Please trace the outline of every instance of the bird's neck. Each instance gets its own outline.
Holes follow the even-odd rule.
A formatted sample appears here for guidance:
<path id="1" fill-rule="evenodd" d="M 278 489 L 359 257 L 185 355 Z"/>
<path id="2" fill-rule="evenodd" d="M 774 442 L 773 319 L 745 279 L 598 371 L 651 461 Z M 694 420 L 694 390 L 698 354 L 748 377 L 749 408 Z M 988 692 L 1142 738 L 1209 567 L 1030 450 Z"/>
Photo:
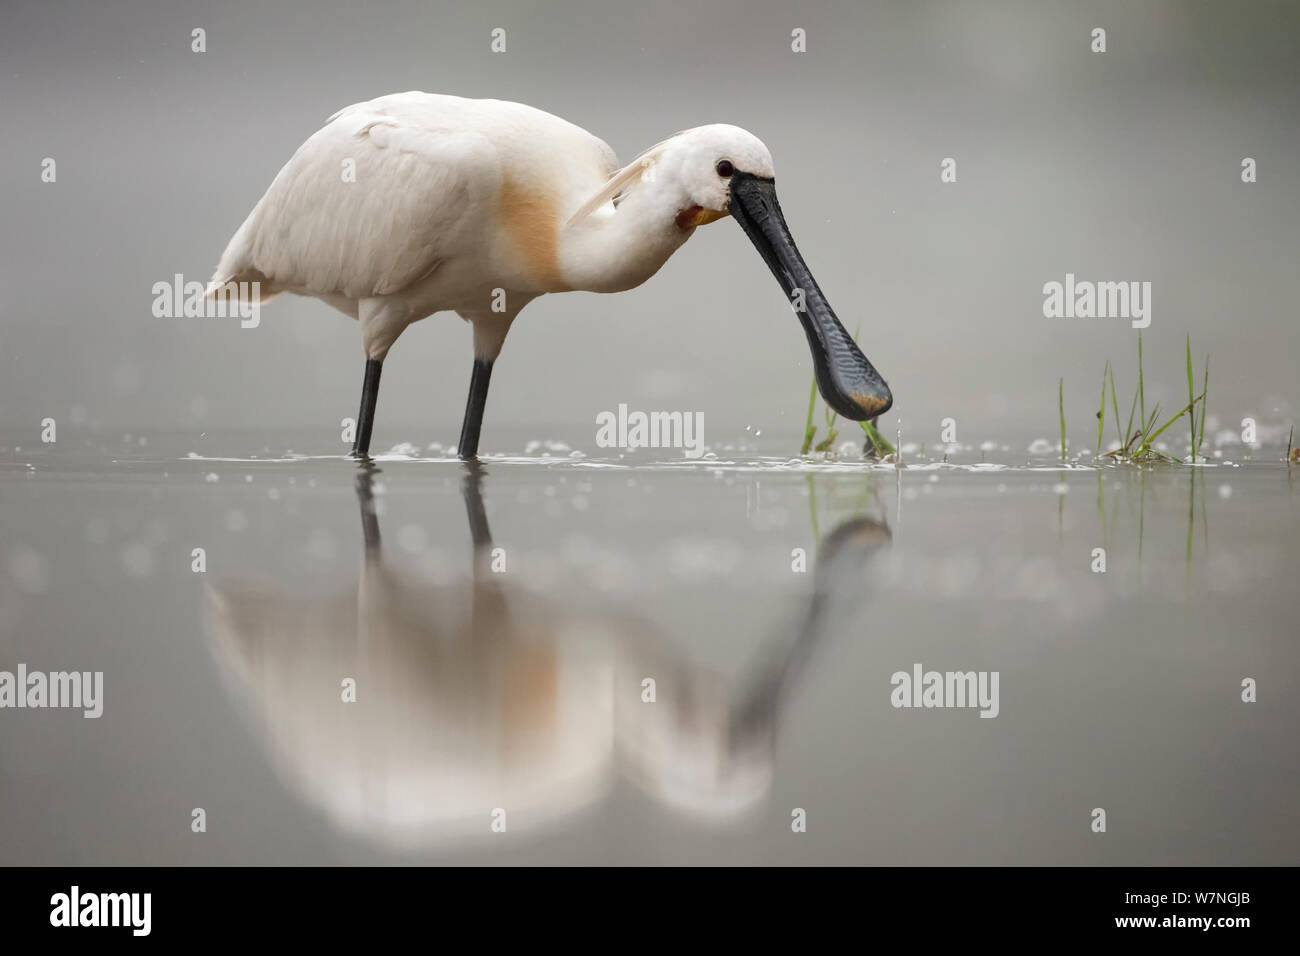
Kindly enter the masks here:
<path id="1" fill-rule="evenodd" d="M 694 231 L 693 227 L 682 228 L 676 221 L 678 210 L 670 198 L 647 189 L 634 189 L 614 208 L 606 207 L 562 229 L 559 245 L 559 260 L 566 282 L 572 289 L 596 292 L 618 292 L 638 286 L 654 275 Z"/>

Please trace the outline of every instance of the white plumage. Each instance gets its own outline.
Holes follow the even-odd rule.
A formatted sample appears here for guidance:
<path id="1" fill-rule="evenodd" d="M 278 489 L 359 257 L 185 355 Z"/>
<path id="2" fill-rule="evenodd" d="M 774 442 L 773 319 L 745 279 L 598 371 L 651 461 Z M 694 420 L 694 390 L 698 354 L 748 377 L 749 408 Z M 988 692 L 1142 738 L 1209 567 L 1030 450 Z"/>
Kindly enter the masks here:
<path id="1" fill-rule="evenodd" d="M 228 244 L 209 287 L 209 295 L 223 295 L 228 283 L 257 282 L 261 302 L 285 291 L 315 297 L 360 320 L 367 365 L 356 454 L 366 454 L 383 358 L 406 326 L 438 311 L 453 310 L 474 325 L 475 371 L 460 449 L 463 458 L 475 455 L 489 374 L 514 318 L 527 303 L 541 294 L 574 290 L 613 292 L 635 287 L 653 275 L 698 226 L 728 214 L 733 174 L 771 185 L 771 154 L 757 138 L 736 126 L 697 126 L 660 143 L 622 170 L 607 143 L 556 116 L 516 103 L 408 91 L 349 106 L 337 113 L 295 152 Z M 774 265 L 798 254 L 786 232 L 763 254 L 784 284 L 791 284 L 804 265 Z M 767 208 L 776 208 L 775 195 L 754 193 L 758 226 L 745 228 L 757 244 L 774 240 L 755 236 L 769 226 Z M 834 357 L 842 345 L 835 341 L 820 351 Z M 808 335 L 823 335 L 824 317 Z"/>
<path id="2" fill-rule="evenodd" d="M 564 120 L 521 104 L 413 92 L 386 96 L 342 109 L 296 151 L 227 246 L 213 279 L 214 287 L 242 279 L 262 281 L 262 300 L 284 291 L 319 297 L 363 321 L 366 356 L 381 359 L 406 325 L 439 310 L 455 309 L 468 319 L 491 313 L 492 289 L 506 288 L 506 316 L 517 312 L 525 301 L 510 302 L 509 291 L 526 300 L 551 289 L 532 275 L 500 219 L 500 198 L 505 182 L 537 203 L 559 203 L 557 215 L 565 215 L 565 197 L 586 196 L 598 190 L 618 166 L 613 151 L 603 142 Z"/>

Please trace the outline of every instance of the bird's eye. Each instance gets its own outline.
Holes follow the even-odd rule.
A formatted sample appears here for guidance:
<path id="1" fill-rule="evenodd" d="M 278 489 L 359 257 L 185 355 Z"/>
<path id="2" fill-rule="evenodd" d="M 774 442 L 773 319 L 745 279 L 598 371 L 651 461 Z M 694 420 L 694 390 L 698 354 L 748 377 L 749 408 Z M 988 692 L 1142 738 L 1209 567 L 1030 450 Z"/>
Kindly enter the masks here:
<path id="1" fill-rule="evenodd" d="M 724 178 L 732 176 L 734 172 L 733 164 L 728 160 L 723 159 L 716 164 L 716 171 L 719 176 Z"/>

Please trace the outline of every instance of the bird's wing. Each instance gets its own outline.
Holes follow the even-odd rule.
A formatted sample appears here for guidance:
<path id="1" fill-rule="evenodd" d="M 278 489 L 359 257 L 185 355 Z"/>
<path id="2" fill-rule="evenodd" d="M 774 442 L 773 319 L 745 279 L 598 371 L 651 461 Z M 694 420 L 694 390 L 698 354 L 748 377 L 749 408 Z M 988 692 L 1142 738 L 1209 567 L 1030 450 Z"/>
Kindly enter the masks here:
<path id="1" fill-rule="evenodd" d="M 345 296 L 354 300 L 397 292 L 436 270 L 446 251 L 456 247 L 457 234 L 484 212 L 499 174 L 496 152 L 489 140 L 478 132 L 439 123 L 436 116 L 402 116 L 372 101 L 343 109 L 303 144 L 278 175 L 227 248 L 213 281 L 217 283 L 248 274 L 266 277 L 274 287 Z"/>

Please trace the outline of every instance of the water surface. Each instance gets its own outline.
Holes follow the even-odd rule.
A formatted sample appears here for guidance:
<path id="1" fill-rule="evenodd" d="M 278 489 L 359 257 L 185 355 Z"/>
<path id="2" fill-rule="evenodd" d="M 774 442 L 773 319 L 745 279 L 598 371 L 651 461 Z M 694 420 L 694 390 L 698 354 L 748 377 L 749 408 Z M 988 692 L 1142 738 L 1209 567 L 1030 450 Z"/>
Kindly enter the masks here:
<path id="1" fill-rule="evenodd" d="M 364 470 L 301 433 L 71 435 L 48 447 L 7 434 L 0 457 L 0 669 L 104 671 L 104 716 L 88 721 L 78 711 L 0 710 L 0 859 L 7 863 L 1018 863 L 1296 863 L 1300 840 L 1297 818 L 1296 479 L 1277 451 L 1227 450 L 1203 466 L 1100 467 L 1027 454 L 1024 440 L 927 459 L 914 449 L 901 468 L 852 460 L 813 467 L 773 440 L 748 436 L 690 463 L 667 451 L 614 455 L 521 434 L 496 439 L 509 452 L 473 470 L 426 446 L 401 448 Z M 924 669 L 999 672 L 998 716 L 982 720 L 975 709 L 898 709 L 891 705 L 891 674 Z M 1244 678 L 1258 681 L 1258 702 L 1241 701 Z M 1093 808 L 1106 809 L 1107 832 L 1091 832 Z M 191 832 L 193 808 L 206 810 L 207 832 Z M 806 812 L 807 832 L 791 832 L 795 808 Z"/>

